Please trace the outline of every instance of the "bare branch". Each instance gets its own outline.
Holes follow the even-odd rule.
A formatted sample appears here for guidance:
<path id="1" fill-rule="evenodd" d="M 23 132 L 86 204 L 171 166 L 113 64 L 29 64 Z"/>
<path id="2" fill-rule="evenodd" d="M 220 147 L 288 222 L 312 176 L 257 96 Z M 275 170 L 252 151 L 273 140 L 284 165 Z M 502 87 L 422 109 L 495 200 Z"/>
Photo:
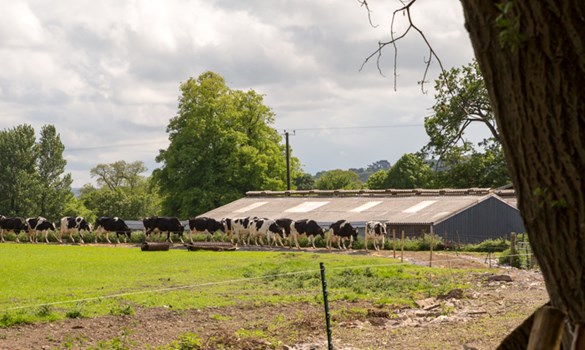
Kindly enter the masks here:
<path id="1" fill-rule="evenodd" d="M 383 75 L 380 65 L 380 59 L 382 54 L 382 50 L 388 45 L 392 45 L 394 48 L 394 89 L 396 92 L 397 76 L 397 53 L 398 51 L 396 42 L 405 37 L 411 29 L 417 31 L 422 38 L 429 49 L 429 60 L 423 59 L 425 63 L 425 69 L 422 80 L 418 81 L 421 86 L 421 91 L 426 94 L 424 88 L 429 68 L 432 62 L 433 57 L 436 59 L 442 72 L 444 72 L 443 66 L 438 56 L 422 31 L 416 26 L 414 24 L 411 17 L 410 8 L 417 0 L 411 0 L 406 3 L 402 2 L 403 6 L 393 12 L 390 29 L 390 41 L 378 43 L 378 48 L 365 59 L 359 70 L 361 71 L 366 64 L 372 57 L 377 56 L 377 68 L 381 75 Z M 394 27 L 395 19 L 397 14 L 405 15 L 408 19 L 408 27 L 399 35 L 395 37 L 394 32 Z M 368 9 L 368 16 L 370 12 L 369 8 L 365 0 L 357 0 Z"/>
<path id="2" fill-rule="evenodd" d="M 373 28 L 377 28 L 378 26 L 379 25 L 374 25 L 371 18 L 371 12 L 372 12 L 369 8 L 369 6 L 366 0 L 357 0 L 360 4 L 361 6 L 366 8 L 368 15 L 368 19 L 370 24 Z"/>

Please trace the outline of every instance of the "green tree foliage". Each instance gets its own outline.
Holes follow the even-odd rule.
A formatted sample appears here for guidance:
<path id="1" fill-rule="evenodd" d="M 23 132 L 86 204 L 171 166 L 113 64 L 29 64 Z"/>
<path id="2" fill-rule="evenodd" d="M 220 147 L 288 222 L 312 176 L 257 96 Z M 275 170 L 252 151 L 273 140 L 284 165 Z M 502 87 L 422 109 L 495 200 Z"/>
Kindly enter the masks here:
<path id="1" fill-rule="evenodd" d="M 379 170 L 369 176 L 364 186 L 365 188 L 372 189 L 385 189 L 388 177 L 388 170 Z"/>
<path id="2" fill-rule="evenodd" d="M 343 189 L 345 190 L 358 189 L 362 188 L 362 183 L 358 175 L 354 171 L 337 169 L 335 170 L 327 171 L 321 174 L 321 176 L 316 180 L 315 185 L 316 188 L 322 190 L 330 190 Z"/>
<path id="3" fill-rule="evenodd" d="M 140 174 L 148 170 L 147 169 L 142 161 L 137 161 L 130 163 L 123 161 L 119 161 L 109 164 L 99 164 L 90 170 L 90 175 L 97 178 L 98 185 L 105 186 L 112 191 L 118 188 L 127 187 L 131 189 L 135 188 L 143 178 Z"/>
<path id="4" fill-rule="evenodd" d="M 297 190 L 309 190 L 314 188 L 315 186 L 315 180 L 312 175 L 311 175 L 307 173 L 300 173 L 294 180 L 294 186 L 295 186 Z"/>
<path id="5" fill-rule="evenodd" d="M 474 61 L 466 66 L 443 72 L 435 82 L 436 95 L 433 115 L 425 118 L 425 128 L 430 139 L 429 143 L 423 148 L 422 152 L 436 160 L 435 164 L 438 178 L 437 186 L 461 188 L 470 187 L 491 187 L 504 185 L 511 181 L 504 158 L 499 135 L 486 87 L 477 62 Z M 472 123 L 485 125 L 492 136 L 487 138 L 475 145 L 465 136 L 465 132 Z"/>
<path id="6" fill-rule="evenodd" d="M 71 203 L 69 209 L 76 209 L 82 212 L 89 210 L 87 217 L 115 216 L 127 219 L 138 219 L 148 216 L 157 215 L 160 211 L 160 200 L 157 189 L 152 185 L 151 180 L 139 174 L 147 170 L 142 161 L 128 163 L 124 161 L 119 161 L 109 164 L 99 164 L 90 170 L 91 176 L 97 178 L 98 188 L 88 183 L 80 190 L 79 203 Z"/>
<path id="7" fill-rule="evenodd" d="M 362 182 L 366 182 L 370 176 L 371 175 L 376 172 L 380 170 L 386 170 L 390 168 L 391 164 L 386 160 L 381 160 L 373 163 L 369 165 L 364 169 L 365 168 L 350 168 L 349 170 L 354 172 L 358 174 L 359 177 Z"/>
<path id="8" fill-rule="evenodd" d="M 171 145 L 165 150 L 161 150 L 156 160 L 162 164 L 161 168 L 154 171 L 153 175 L 164 196 L 163 201 L 163 212 L 168 215 L 187 217 L 196 215 L 244 196 L 247 190 L 286 190 L 286 169 L 285 146 L 280 143 L 282 138 L 272 126 L 274 115 L 270 108 L 264 105 L 262 96 L 253 91 L 231 90 L 220 75 L 212 72 L 205 72 L 196 79 L 190 78 L 180 86 L 181 93 L 177 115 L 171 119 L 167 129 Z M 300 163 L 295 157 L 291 157 L 291 178 L 298 178 Z"/>
<path id="9" fill-rule="evenodd" d="M 460 145 L 466 141 L 465 132 L 472 123 L 481 123 L 487 127 L 495 140 L 499 142 L 499 136 L 486 87 L 477 62 L 474 61 L 468 65 L 443 72 L 435 82 L 435 104 L 433 108 L 434 114 L 425 118 L 425 128 L 430 140 L 429 144 L 425 147 L 428 152 L 434 156 L 440 158 L 451 150 L 453 146 Z"/>
<path id="10" fill-rule="evenodd" d="M 387 177 L 384 188 L 406 189 L 419 188 L 433 188 L 433 171 L 426 161 L 420 155 L 412 154 L 405 154 L 388 170 Z"/>
<path id="11" fill-rule="evenodd" d="M 61 216 L 65 205 L 73 198 L 73 194 L 71 190 L 72 178 L 70 174 L 65 172 L 66 161 L 63 157 L 64 146 L 60 139 L 60 136 L 53 125 L 46 125 L 41 128 L 40 137 L 38 145 L 38 168 L 40 191 L 38 195 L 39 214 L 53 221 L 58 220 Z"/>
<path id="12" fill-rule="evenodd" d="M 442 164 L 443 169 L 436 170 L 436 187 L 451 188 L 461 188 L 480 187 L 493 188 L 502 186 L 510 183 L 510 178 L 505 159 L 502 151 L 502 147 L 499 143 L 491 142 L 485 145 L 485 153 L 480 153 L 474 150 L 465 153 L 461 152 L 450 152 L 449 156 L 444 158 Z"/>

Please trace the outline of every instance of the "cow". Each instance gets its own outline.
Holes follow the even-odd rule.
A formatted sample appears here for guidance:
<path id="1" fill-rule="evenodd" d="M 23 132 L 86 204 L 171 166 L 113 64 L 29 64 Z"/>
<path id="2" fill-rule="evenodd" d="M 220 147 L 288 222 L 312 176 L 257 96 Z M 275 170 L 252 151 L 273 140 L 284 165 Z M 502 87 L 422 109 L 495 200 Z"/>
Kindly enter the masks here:
<path id="1" fill-rule="evenodd" d="M 259 218 L 252 222 L 249 228 L 250 232 L 247 243 L 250 244 L 250 238 L 254 239 L 255 246 L 258 246 L 258 239 L 260 239 L 261 246 L 263 244 L 263 238 L 266 238 L 270 246 L 278 242 L 283 247 L 282 239 L 286 237 L 284 228 L 280 227 L 274 220 L 266 218 Z"/>
<path id="2" fill-rule="evenodd" d="M 174 233 L 178 235 L 181 243 L 184 243 L 183 238 L 183 234 L 185 227 L 181 223 L 178 218 L 174 217 L 160 217 L 154 216 L 143 219 L 143 223 L 145 231 L 145 238 L 148 240 L 152 232 L 158 232 L 159 234 L 165 232 L 167 233 L 167 241 L 173 244 L 171 237 L 171 233 Z"/>
<path id="3" fill-rule="evenodd" d="M 368 239 L 372 239 L 374 248 L 378 252 L 380 249 L 377 244 L 381 239 L 381 249 L 384 249 L 385 239 L 387 233 L 386 228 L 386 224 L 378 221 L 367 221 L 365 228 L 365 247 L 368 252 Z"/>
<path id="4" fill-rule="evenodd" d="M 315 242 L 315 237 L 320 236 L 323 240 L 325 236 L 325 231 L 315 220 L 309 219 L 295 220 L 291 232 L 292 239 L 290 243 L 291 248 L 293 239 L 297 249 L 301 249 L 298 242 L 298 235 L 305 235 L 311 244 L 314 250 L 316 249 Z"/>
<path id="5" fill-rule="evenodd" d="M 48 235 L 49 229 L 56 233 L 56 228 L 55 224 L 43 217 L 39 216 L 32 218 L 26 218 L 27 227 L 27 231 L 29 242 L 33 243 L 37 243 L 37 232 L 44 232 L 45 242 L 49 244 Z"/>
<path id="6" fill-rule="evenodd" d="M 112 243 L 109 239 L 109 232 L 115 232 L 116 234 L 117 243 L 120 244 L 119 237 L 120 235 L 124 235 L 124 242 L 127 243 L 127 238 L 131 238 L 131 231 L 125 222 L 121 219 L 117 217 L 101 217 L 96 220 L 95 226 L 95 232 L 94 243 L 97 243 L 97 236 L 105 232 L 106 234 L 106 239 L 108 243 Z"/>
<path id="7" fill-rule="evenodd" d="M 230 218 L 222 218 L 220 222 L 221 222 L 224 228 L 224 234 L 225 232 L 224 240 L 225 242 L 225 238 L 228 237 L 233 245 L 234 241 L 233 238 L 234 237 L 233 222 L 234 221 Z"/>
<path id="8" fill-rule="evenodd" d="M 84 218 L 80 216 L 74 217 L 67 216 L 60 219 L 60 227 L 59 242 L 62 243 L 63 241 L 63 235 L 68 235 L 71 242 L 76 243 L 72 235 L 75 231 L 79 236 L 80 243 L 84 243 L 82 230 L 88 233 L 92 231 L 92 227 Z"/>
<path id="9" fill-rule="evenodd" d="M 328 233 L 327 242 L 327 249 L 331 250 L 332 242 L 336 240 L 339 249 L 347 249 L 345 245 L 345 240 L 349 239 L 351 248 L 354 240 L 357 241 L 358 237 L 358 229 L 353 227 L 349 221 L 345 220 L 338 220 L 338 221 L 330 225 Z"/>
<path id="10" fill-rule="evenodd" d="M 195 234 L 200 233 L 206 234 L 205 240 L 207 241 L 209 235 L 213 239 L 214 234 L 218 231 L 224 233 L 224 225 L 219 221 L 213 218 L 207 217 L 196 217 L 189 219 L 189 226 L 190 230 L 189 235 L 190 242 L 193 243 L 192 234 L 195 233 Z"/>
<path id="11" fill-rule="evenodd" d="M 233 234 L 237 239 L 238 245 L 241 241 L 245 245 L 250 233 L 250 229 L 254 221 L 258 219 L 257 217 L 246 217 L 244 218 L 236 218 L 232 220 L 232 226 Z"/>
<path id="12" fill-rule="evenodd" d="M 26 223 L 24 219 L 20 217 L 6 217 L 2 216 L 0 219 L 0 238 L 1 242 L 5 242 L 4 237 L 4 232 L 11 231 L 15 233 L 16 237 L 16 242 L 20 242 L 18 236 L 21 231 L 26 231 L 27 227 Z"/>

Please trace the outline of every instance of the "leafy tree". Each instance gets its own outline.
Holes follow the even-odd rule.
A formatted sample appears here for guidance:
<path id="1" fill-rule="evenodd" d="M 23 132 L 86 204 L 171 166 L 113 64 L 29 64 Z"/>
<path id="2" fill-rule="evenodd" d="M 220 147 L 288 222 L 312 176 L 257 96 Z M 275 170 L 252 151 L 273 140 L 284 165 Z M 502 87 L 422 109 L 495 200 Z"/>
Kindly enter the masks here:
<path id="1" fill-rule="evenodd" d="M 36 164 L 38 157 L 38 147 L 35 142 L 35 132 L 31 125 L 20 125 L 13 128 L 0 131 L 0 194 L 0 213 L 9 216 L 29 216 L 38 215 L 38 206 L 37 195 L 40 191 L 39 176 L 36 168 Z"/>
<path id="2" fill-rule="evenodd" d="M 73 196 L 71 189 L 72 179 L 71 174 L 65 172 L 66 161 L 63 157 L 63 152 L 65 148 L 60 139 L 60 137 L 53 125 L 46 125 L 41 128 L 40 137 L 38 145 L 38 169 L 40 190 L 38 194 L 39 214 L 53 221 L 58 220 L 61 216 L 65 205 Z"/>
<path id="3" fill-rule="evenodd" d="M 384 188 L 406 189 L 419 188 L 427 188 L 432 187 L 433 172 L 429 165 L 424 160 L 421 156 L 413 154 L 404 154 L 388 171 Z"/>
<path id="4" fill-rule="evenodd" d="M 382 170 L 382 169 L 377 171 L 370 176 L 368 178 L 365 184 L 364 185 L 365 188 L 372 189 L 384 189 L 386 188 L 386 184 L 388 180 L 388 170 Z"/>
<path id="5" fill-rule="evenodd" d="M 307 173 L 300 173 L 294 180 L 294 186 L 295 186 L 297 190 L 309 190 L 314 188 L 315 186 L 315 182 L 314 177 Z"/>
<path id="6" fill-rule="evenodd" d="M 348 190 L 355 189 L 359 189 L 362 187 L 362 183 L 357 174 L 354 171 L 337 169 L 323 173 L 315 183 L 315 188 L 322 190 L 330 190 L 343 189 Z"/>
<path id="7" fill-rule="evenodd" d="M 97 188 L 87 183 L 80 191 L 78 207 L 81 211 L 85 208 L 91 212 L 87 217 L 116 216 L 127 219 L 139 219 L 148 216 L 157 215 L 160 211 L 160 201 L 157 190 L 152 184 L 150 180 L 138 174 L 147 170 L 142 161 L 130 163 L 119 161 L 109 164 L 99 164 L 90 170 L 91 177 L 97 177 L 97 183 L 102 186 Z M 73 202 L 71 206 L 76 206 Z"/>
<path id="8" fill-rule="evenodd" d="M 502 342 L 500 349 L 526 349 L 530 333 L 535 338 L 545 333 L 550 340 L 562 337 L 562 348 L 569 350 L 574 336 L 576 346 L 583 343 L 585 318 L 585 258 L 581 246 L 585 236 L 585 194 L 582 175 L 585 168 L 585 97 L 585 57 L 583 50 L 585 31 L 579 29 L 584 25 L 585 2 L 565 0 L 553 2 L 521 1 L 462 0 L 465 22 L 489 95 L 507 162 L 518 199 L 518 205 L 524 220 L 533 250 L 541 268 L 550 298 L 550 304 L 559 314 L 567 314 L 562 324 L 549 325 L 547 329 L 530 327 L 548 324 L 544 322 L 536 323 L 532 317 L 524 322 Z M 411 0 L 394 14 L 408 12 L 416 0 Z M 539 339 L 532 339 L 532 344 L 539 344 Z M 377 53 L 385 46 L 380 44 Z M 565 330 L 560 335 L 556 330 Z"/>
<path id="9" fill-rule="evenodd" d="M 384 160 L 380 160 L 369 165 L 364 169 L 365 168 L 351 168 L 348 170 L 355 172 L 359 177 L 362 182 L 366 182 L 370 175 L 374 173 L 379 170 L 388 169 L 390 168 L 390 164 L 388 161 Z"/>
<path id="10" fill-rule="evenodd" d="M 270 108 L 264 105 L 262 96 L 253 91 L 231 90 L 220 75 L 212 72 L 205 72 L 196 79 L 190 78 L 180 86 L 181 93 L 177 115 L 171 119 L 167 129 L 171 145 L 165 150 L 161 150 L 156 160 L 162 164 L 161 168 L 154 171 L 153 175 L 163 195 L 163 210 L 166 214 L 186 217 L 195 215 L 242 197 L 248 190 L 282 190 L 286 188 L 286 161 L 284 145 L 280 144 L 282 137 L 269 125 L 273 123 L 274 115 Z M 291 178 L 296 178 L 300 167 L 298 159 L 291 157 Z"/>
<path id="11" fill-rule="evenodd" d="M 138 182 L 140 182 L 142 178 L 139 174 L 147 171 L 147 169 L 142 161 L 137 161 L 130 163 L 128 163 L 122 160 L 109 164 L 99 164 L 90 170 L 90 175 L 93 177 L 97 177 L 97 183 L 102 186 L 106 186 L 111 190 L 122 187 L 128 187 L 131 189 L 137 186 Z"/>
<path id="12" fill-rule="evenodd" d="M 435 82 L 435 88 L 437 92 L 435 96 L 434 115 L 425 118 L 425 128 L 430 139 L 429 143 L 423 148 L 422 152 L 431 156 L 436 160 L 435 164 L 438 178 L 437 187 L 452 187 L 456 188 L 501 186 L 510 182 L 497 127 L 486 87 L 477 62 L 473 61 L 469 65 L 443 72 Z M 465 132 L 472 123 L 483 123 L 491 133 L 491 137 L 475 145 L 465 137 Z"/>
<path id="13" fill-rule="evenodd" d="M 470 152 L 450 152 L 448 156 L 443 159 L 442 168 L 436 171 L 436 187 L 461 188 L 479 187 L 492 188 L 499 187 L 510 183 L 510 177 L 500 144 L 494 142 L 485 146 L 485 153 L 480 153 L 474 150 Z"/>
<path id="14" fill-rule="evenodd" d="M 465 132 L 472 123 L 481 123 L 487 126 L 493 139 L 499 143 L 499 133 L 496 125 L 487 90 L 477 62 L 473 61 L 469 65 L 443 72 L 435 82 L 435 104 L 433 108 L 434 114 L 425 118 L 425 128 L 430 140 L 425 149 L 433 156 L 440 159 L 456 146 L 460 146 L 465 142 L 470 142 L 465 137 Z"/>

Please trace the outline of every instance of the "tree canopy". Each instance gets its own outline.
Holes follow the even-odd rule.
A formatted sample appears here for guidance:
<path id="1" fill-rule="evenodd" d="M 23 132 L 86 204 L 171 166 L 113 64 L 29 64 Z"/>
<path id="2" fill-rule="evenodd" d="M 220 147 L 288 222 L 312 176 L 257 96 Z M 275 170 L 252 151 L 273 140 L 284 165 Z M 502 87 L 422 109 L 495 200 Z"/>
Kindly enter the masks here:
<path id="1" fill-rule="evenodd" d="M 50 125 L 43 126 L 40 133 L 39 142 L 36 141 L 34 127 L 24 124 L 13 128 L 0 131 L 0 194 L 0 212 L 4 215 L 29 217 L 36 216 L 43 216 L 51 220 L 58 220 L 67 201 L 73 197 L 70 186 L 72 182 L 71 175 L 65 172 L 66 161 L 63 157 L 64 147 L 54 126 Z"/>
<path id="2" fill-rule="evenodd" d="M 477 187 L 498 187 L 511 182 L 504 157 L 499 135 L 487 90 L 477 62 L 474 61 L 468 65 L 443 72 L 435 82 L 435 103 L 432 115 L 425 118 L 425 128 L 430 142 L 420 151 L 434 161 L 437 181 L 435 186 L 440 187 L 462 188 Z M 475 144 L 465 134 L 471 124 L 478 124 L 485 125 L 491 136 Z"/>
<path id="3" fill-rule="evenodd" d="M 123 161 L 117 161 L 109 164 L 99 164 L 90 170 L 91 177 L 97 178 L 98 188 L 90 184 L 86 184 L 80 191 L 79 199 L 69 204 L 67 208 L 68 212 L 76 211 L 85 215 L 89 219 L 104 216 L 116 216 L 128 219 L 139 219 L 149 216 L 158 215 L 160 211 L 160 200 L 157 189 L 152 183 L 151 179 L 141 175 L 147 169 L 142 161 L 137 161 L 130 163 Z"/>
<path id="4" fill-rule="evenodd" d="M 335 169 L 337 170 L 332 170 L 322 173 L 315 183 L 315 188 L 322 190 L 333 190 L 342 189 L 347 190 L 358 189 L 362 188 L 362 183 L 360 179 L 358 174 L 351 170 L 347 170 Z"/>
<path id="5" fill-rule="evenodd" d="M 271 125 L 274 120 L 274 114 L 271 109 L 263 104 L 263 96 L 253 91 L 231 90 L 220 75 L 212 72 L 205 72 L 196 79 L 190 78 L 179 87 L 181 91 L 177 115 L 171 119 L 167 128 L 170 144 L 166 150 L 161 150 L 156 160 L 163 165 L 152 173 L 163 196 L 163 212 L 168 215 L 175 215 L 185 217 L 196 215 L 244 196 L 247 190 L 286 190 L 286 162 L 285 147 L 281 143 L 282 137 Z M 291 178 L 295 179 L 300 172 L 300 164 L 297 158 L 291 156 Z"/>

